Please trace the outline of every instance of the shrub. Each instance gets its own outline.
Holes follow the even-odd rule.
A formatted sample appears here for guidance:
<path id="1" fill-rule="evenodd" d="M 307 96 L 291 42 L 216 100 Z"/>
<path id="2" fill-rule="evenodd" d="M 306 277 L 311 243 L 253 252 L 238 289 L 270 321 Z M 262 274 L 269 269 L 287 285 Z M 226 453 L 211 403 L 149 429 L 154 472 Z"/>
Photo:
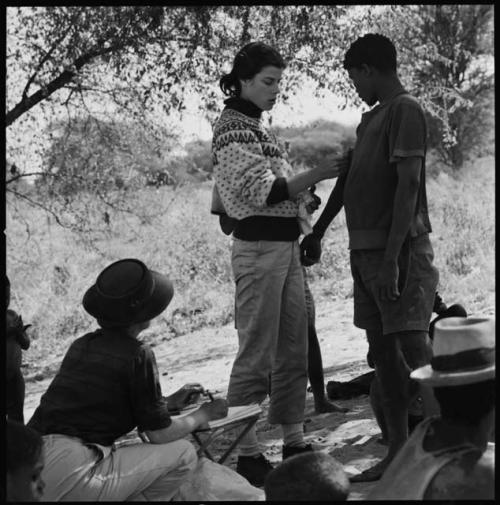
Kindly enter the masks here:
<path id="1" fill-rule="evenodd" d="M 352 129 L 333 122 L 322 121 L 318 121 L 310 125 L 304 127 L 282 128 L 277 128 L 276 133 L 288 142 L 290 147 L 288 153 L 292 164 L 312 168 L 331 164 L 334 157 L 343 153 L 346 149 L 354 144 L 354 135 Z"/>

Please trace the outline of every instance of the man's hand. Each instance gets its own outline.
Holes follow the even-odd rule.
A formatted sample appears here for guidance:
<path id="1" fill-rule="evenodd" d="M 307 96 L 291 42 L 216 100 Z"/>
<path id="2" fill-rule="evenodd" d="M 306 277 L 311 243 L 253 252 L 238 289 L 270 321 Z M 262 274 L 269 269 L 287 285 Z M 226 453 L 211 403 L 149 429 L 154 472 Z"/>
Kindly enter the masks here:
<path id="1" fill-rule="evenodd" d="M 379 270 L 375 283 L 377 288 L 379 299 L 382 301 L 395 301 L 401 295 L 398 289 L 399 269 L 396 261 L 384 260 Z"/>
<path id="2" fill-rule="evenodd" d="M 190 383 L 183 386 L 177 391 L 171 395 L 167 397 L 168 411 L 180 411 L 188 405 L 194 403 L 198 400 L 204 389 L 201 384 L 195 383 Z"/>
<path id="3" fill-rule="evenodd" d="M 321 255 L 321 239 L 313 234 L 308 234 L 310 235 L 305 236 L 300 244 L 300 257 L 302 265 L 307 267 L 319 262 Z"/>

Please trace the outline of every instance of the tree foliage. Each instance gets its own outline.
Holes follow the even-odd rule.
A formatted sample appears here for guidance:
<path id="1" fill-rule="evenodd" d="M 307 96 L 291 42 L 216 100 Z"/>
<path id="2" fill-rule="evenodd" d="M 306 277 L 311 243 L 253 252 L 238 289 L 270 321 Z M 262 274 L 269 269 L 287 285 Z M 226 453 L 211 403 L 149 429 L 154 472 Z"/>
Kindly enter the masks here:
<path id="1" fill-rule="evenodd" d="M 423 101 L 429 121 L 431 146 L 436 148 L 443 162 L 457 170 L 461 167 L 467 154 L 475 154 L 492 140 L 487 131 L 492 128 L 492 98 L 494 87 L 494 75 L 492 70 L 493 50 L 493 5 L 475 4 L 471 5 L 448 5 L 394 6 L 386 12 L 385 19 L 379 19 L 374 25 L 375 29 L 385 33 L 394 41 L 400 55 L 401 65 L 410 90 Z"/>
<path id="2" fill-rule="evenodd" d="M 407 87 L 424 101 L 443 156 L 449 163 L 460 164 L 460 156 L 452 153 L 473 142 L 479 120 L 473 116 L 479 102 L 486 104 L 487 93 L 492 89 L 492 79 L 478 63 L 481 57 L 492 54 L 492 5 L 397 6 L 265 5 L 178 6 L 95 6 L 9 7 L 7 11 L 7 98 L 6 103 L 7 157 L 18 169 L 6 179 L 7 191 L 19 190 L 19 178 L 35 172 L 46 178 L 81 177 L 101 172 L 101 182 L 109 177 L 104 151 L 92 155 L 92 162 L 84 163 L 86 147 L 76 152 L 75 137 L 86 123 L 93 135 L 101 128 L 118 131 L 121 124 L 140 131 L 147 150 L 155 152 L 165 141 L 166 129 L 174 132 L 188 91 L 201 92 L 203 109 L 210 120 L 222 107 L 222 97 L 217 84 L 221 73 L 228 70 L 237 49 L 250 40 L 265 40 L 281 51 L 288 63 L 282 98 L 288 100 L 306 76 L 313 78 L 320 90 L 325 87 L 344 99 L 346 104 L 360 104 L 342 68 L 343 56 L 350 43 L 365 32 L 376 31 L 393 38 L 399 52 L 400 73 Z M 65 140 L 71 143 L 72 158 L 63 154 Z M 113 153 L 131 148 L 117 140 Z M 107 185 L 102 183 L 103 196 L 108 197 Z M 45 204 L 41 196 L 37 204 Z"/>

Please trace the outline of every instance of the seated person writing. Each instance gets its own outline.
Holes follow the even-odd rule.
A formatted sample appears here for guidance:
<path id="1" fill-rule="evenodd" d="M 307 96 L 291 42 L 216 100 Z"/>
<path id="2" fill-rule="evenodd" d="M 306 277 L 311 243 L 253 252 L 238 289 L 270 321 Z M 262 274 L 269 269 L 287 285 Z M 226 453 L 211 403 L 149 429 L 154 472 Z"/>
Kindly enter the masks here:
<path id="1" fill-rule="evenodd" d="M 108 266 L 84 295 L 83 308 L 96 319 L 100 328 L 75 340 L 68 350 L 57 373 L 28 424 L 44 436 L 45 466 L 42 476 L 46 484 L 44 499 L 51 501 L 68 500 L 83 501 L 170 500 L 197 464 L 196 448 L 184 437 L 195 430 L 207 426 L 208 421 L 224 417 L 227 413 L 227 403 L 222 398 L 202 404 L 199 408 L 180 418 L 170 418 L 168 399 L 162 396 L 155 356 L 150 346 L 138 339 L 139 334 L 149 326 L 151 320 L 165 310 L 173 296 L 173 286 L 167 277 L 149 269 L 138 259 L 124 259 Z M 173 410 L 180 410 L 193 394 L 199 394 L 201 387 L 197 384 L 194 388 L 186 387 L 170 397 Z M 113 442 L 135 428 L 145 434 L 149 442 L 117 447 Z"/>

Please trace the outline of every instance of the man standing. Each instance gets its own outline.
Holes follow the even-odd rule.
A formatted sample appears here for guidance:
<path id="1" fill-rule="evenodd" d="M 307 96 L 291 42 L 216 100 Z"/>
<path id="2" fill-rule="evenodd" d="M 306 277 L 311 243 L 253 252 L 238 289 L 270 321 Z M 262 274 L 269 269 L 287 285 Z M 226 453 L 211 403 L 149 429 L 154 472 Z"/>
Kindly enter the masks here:
<path id="1" fill-rule="evenodd" d="M 431 230 L 428 214 L 425 182 L 426 124 L 423 110 L 416 99 L 405 91 L 397 75 L 396 49 L 387 37 L 377 34 L 368 34 L 354 41 L 345 55 L 344 66 L 360 98 L 370 106 L 377 105 L 363 115 L 357 130 L 357 138 L 348 172 L 339 179 L 320 218 L 302 244 L 302 253 L 312 261 L 318 260 L 321 253 L 320 240 L 331 221 L 344 205 L 349 239 L 351 267 L 354 284 L 354 325 L 366 330 L 369 345 L 381 391 L 383 412 L 387 423 L 389 449 L 386 458 L 368 470 L 351 478 L 353 482 L 378 480 L 392 459 L 408 438 L 407 418 L 409 401 L 418 385 L 409 379 L 410 370 L 430 363 L 431 353 L 428 331 L 438 279 L 438 271 L 433 265 L 433 251 L 429 238 Z M 428 415 L 436 405 L 430 388 L 423 386 L 421 392 Z"/>

